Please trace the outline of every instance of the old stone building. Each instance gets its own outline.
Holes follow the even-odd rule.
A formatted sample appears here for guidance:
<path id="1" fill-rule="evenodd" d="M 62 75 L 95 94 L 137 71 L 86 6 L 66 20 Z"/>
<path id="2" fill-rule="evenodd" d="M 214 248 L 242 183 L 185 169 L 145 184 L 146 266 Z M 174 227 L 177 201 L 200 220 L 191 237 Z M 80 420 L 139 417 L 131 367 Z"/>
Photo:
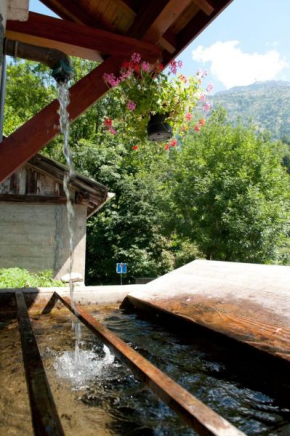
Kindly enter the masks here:
<path id="1" fill-rule="evenodd" d="M 55 278 L 60 278 L 69 271 L 69 237 L 65 194 L 63 188 L 63 177 L 67 170 L 66 166 L 38 154 L 0 185 L 0 268 L 21 267 L 33 272 L 51 269 Z M 86 230 L 86 219 L 97 212 L 112 195 L 106 187 L 97 182 L 76 173 L 70 182 L 70 195 L 74 211 L 73 229 L 74 239 L 73 272 L 80 273 L 84 278 L 85 270 Z"/>

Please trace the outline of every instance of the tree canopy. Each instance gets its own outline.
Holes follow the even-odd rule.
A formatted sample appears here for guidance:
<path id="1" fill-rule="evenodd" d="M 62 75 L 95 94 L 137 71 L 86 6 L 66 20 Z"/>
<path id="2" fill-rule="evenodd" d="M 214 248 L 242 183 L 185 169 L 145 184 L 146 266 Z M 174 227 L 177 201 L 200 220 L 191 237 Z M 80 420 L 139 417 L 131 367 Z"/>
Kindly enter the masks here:
<path id="1" fill-rule="evenodd" d="M 99 212 L 87 221 L 87 275 L 86 280 L 88 284 L 113 283 L 119 281 L 114 268 L 117 262 L 128 262 L 128 281 L 132 282 L 137 276 L 155 277 L 198 257 L 220 260 L 267 263 L 276 262 L 285 263 L 289 262 L 290 177 L 285 168 L 281 164 L 285 151 L 281 142 L 271 142 L 266 135 L 257 136 L 252 125 L 230 124 L 224 111 L 220 109 L 211 116 L 200 131 L 195 131 L 195 124 L 190 124 L 185 136 L 176 138 L 177 146 L 166 150 L 153 143 L 146 142 L 141 149 L 132 149 L 130 139 L 126 131 L 110 136 L 106 132 L 103 121 L 105 116 L 114 116 L 120 105 L 114 104 L 115 92 L 110 92 L 71 125 L 70 143 L 75 169 L 80 172 L 106 185 L 116 196 Z M 20 61 L 9 65 L 5 114 L 4 134 L 8 135 L 56 96 L 56 89 L 45 68 L 33 63 Z M 57 137 L 43 152 L 53 158 L 64 162 L 61 150 L 61 137 Z M 90 70 L 95 64 L 74 59 L 75 81 Z"/>

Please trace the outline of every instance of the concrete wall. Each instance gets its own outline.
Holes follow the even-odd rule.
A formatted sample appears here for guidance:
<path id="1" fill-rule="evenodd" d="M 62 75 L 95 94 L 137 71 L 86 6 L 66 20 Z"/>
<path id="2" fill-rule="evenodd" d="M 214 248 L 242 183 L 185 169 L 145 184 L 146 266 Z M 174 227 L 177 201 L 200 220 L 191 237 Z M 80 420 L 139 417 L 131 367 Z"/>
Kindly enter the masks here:
<path id="1" fill-rule="evenodd" d="M 54 277 L 59 278 L 63 275 L 69 272 L 69 241 L 66 206 L 61 204 L 40 204 L 34 203 L 0 202 L 0 268 L 22 267 L 34 272 L 41 271 L 45 269 L 53 269 Z M 85 270 L 86 232 L 86 223 L 87 207 L 84 205 L 75 205 L 74 230 L 74 253 L 73 272 L 81 273 L 84 278 Z"/>

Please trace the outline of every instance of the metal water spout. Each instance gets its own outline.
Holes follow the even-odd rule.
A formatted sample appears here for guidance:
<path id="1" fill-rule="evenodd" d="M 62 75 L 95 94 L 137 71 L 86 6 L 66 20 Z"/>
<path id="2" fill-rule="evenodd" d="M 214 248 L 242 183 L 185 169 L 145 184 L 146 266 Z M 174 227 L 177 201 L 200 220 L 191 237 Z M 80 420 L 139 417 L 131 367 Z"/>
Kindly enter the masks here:
<path id="1" fill-rule="evenodd" d="M 52 71 L 52 75 L 58 83 L 68 82 L 73 76 L 73 71 L 69 57 L 64 53 L 56 49 L 45 48 L 28 44 L 13 40 L 5 39 L 4 46 L 4 54 L 11 56 L 34 61 L 40 62 L 48 66 Z"/>

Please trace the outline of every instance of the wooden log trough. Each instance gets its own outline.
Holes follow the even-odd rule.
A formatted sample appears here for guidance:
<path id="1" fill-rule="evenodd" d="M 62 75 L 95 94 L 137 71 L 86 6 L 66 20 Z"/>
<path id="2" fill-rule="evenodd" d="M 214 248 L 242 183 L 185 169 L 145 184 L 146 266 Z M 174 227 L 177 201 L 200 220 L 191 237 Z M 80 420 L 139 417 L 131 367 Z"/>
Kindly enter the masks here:
<path id="1" fill-rule="evenodd" d="M 121 306 L 125 307 L 131 305 L 140 309 L 169 316 L 176 321 L 180 321 L 190 326 L 195 326 L 233 340 L 263 352 L 279 361 L 290 364 L 290 266 L 248 264 L 216 261 L 196 260 L 143 286 L 141 290 L 130 292 Z"/>

